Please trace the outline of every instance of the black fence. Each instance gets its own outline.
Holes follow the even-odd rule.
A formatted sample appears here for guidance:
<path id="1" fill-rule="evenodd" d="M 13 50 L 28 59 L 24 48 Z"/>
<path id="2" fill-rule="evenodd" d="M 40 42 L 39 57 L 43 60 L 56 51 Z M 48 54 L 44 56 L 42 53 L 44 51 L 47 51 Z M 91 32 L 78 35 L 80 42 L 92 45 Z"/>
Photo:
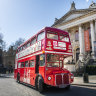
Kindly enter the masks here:
<path id="1" fill-rule="evenodd" d="M 86 68 L 86 73 L 88 73 L 90 75 L 96 75 L 96 65 L 88 65 Z"/>

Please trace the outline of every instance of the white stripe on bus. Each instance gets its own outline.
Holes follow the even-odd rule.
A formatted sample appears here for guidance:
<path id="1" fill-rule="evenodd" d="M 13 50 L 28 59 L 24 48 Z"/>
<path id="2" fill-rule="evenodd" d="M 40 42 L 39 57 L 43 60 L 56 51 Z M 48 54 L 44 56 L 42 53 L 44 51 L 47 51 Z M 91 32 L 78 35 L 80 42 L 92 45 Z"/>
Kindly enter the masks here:
<path id="1" fill-rule="evenodd" d="M 17 60 L 21 60 L 32 56 L 37 55 L 42 53 L 43 52 L 39 52 L 34 54 L 33 54 L 22 58 L 22 57 L 19 59 Z"/>
<path id="2" fill-rule="evenodd" d="M 67 53 L 59 52 L 49 51 L 45 51 L 45 53 L 55 53 L 68 55 L 72 55 L 72 53 Z"/>
<path id="3" fill-rule="evenodd" d="M 45 53 L 55 53 L 67 55 L 72 55 L 72 53 L 67 53 L 59 52 L 49 51 L 45 51 Z M 20 59 L 17 60 L 21 60 L 35 55 L 41 54 L 43 52 L 40 52 L 33 54 L 26 57 L 22 57 L 24 58 L 21 57 Z"/>

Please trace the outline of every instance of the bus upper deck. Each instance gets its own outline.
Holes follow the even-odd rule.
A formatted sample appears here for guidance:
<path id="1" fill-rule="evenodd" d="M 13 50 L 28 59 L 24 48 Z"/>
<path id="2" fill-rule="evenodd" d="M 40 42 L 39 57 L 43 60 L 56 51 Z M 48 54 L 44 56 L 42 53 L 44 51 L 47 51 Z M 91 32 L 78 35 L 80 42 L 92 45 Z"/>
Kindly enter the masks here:
<path id="1" fill-rule="evenodd" d="M 36 55 L 36 53 L 38 54 L 43 52 L 44 54 L 44 52 L 47 53 L 51 53 L 64 54 L 66 56 L 72 55 L 72 48 L 71 43 L 68 32 L 63 31 L 59 29 L 48 27 L 46 27 L 43 29 L 31 38 L 24 43 L 19 47 L 18 48 L 16 54 L 17 52 L 16 56 L 18 60 L 19 59 L 23 57 L 27 56 L 31 54 L 31 55 L 35 53 Z"/>

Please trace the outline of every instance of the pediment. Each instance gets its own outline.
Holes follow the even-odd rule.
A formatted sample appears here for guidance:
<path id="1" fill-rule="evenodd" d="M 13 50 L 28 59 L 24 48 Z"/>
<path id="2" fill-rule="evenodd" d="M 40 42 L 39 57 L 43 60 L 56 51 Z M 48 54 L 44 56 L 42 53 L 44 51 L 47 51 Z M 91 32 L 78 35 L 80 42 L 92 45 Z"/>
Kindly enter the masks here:
<path id="1" fill-rule="evenodd" d="M 85 14 L 83 13 L 75 13 L 71 14 L 65 18 L 63 19 L 63 23 L 64 22 L 74 19 L 83 15 Z"/>
<path id="2" fill-rule="evenodd" d="M 51 26 L 53 26 L 64 23 L 65 22 L 69 21 L 82 16 L 89 13 L 90 15 L 90 12 L 94 11 L 95 9 L 96 11 L 96 8 L 90 8 L 86 9 L 81 9 L 75 10 L 71 10 L 68 12 L 63 16 L 59 19 L 55 21 L 53 25 Z"/>

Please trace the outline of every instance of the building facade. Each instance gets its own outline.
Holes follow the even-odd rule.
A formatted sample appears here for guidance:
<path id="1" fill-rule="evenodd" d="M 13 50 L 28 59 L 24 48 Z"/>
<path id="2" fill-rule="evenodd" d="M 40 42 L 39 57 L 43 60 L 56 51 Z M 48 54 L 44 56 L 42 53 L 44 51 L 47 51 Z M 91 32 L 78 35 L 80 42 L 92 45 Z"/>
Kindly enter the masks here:
<path id="1" fill-rule="evenodd" d="M 84 65 L 81 65 L 85 63 L 80 63 L 79 65 L 79 61 L 82 62 L 84 62 L 85 59 L 86 63 L 89 59 L 96 60 L 95 51 L 96 50 L 94 46 L 95 46 L 96 36 L 96 3 L 92 2 L 89 7 L 90 8 L 84 9 L 76 9 L 75 7 L 75 3 L 73 2 L 70 9 L 64 16 L 59 19 L 55 19 L 55 21 L 53 25 L 51 26 L 53 27 L 61 29 L 66 31 L 69 32 L 69 33 L 71 40 L 73 51 L 73 55 L 72 60 L 74 60 L 75 64 L 77 64 L 79 67 Z"/>
<path id="2" fill-rule="evenodd" d="M 11 71 L 12 69 L 12 72 L 15 66 L 15 58 L 16 50 L 13 50 L 13 46 L 11 46 L 8 51 L 3 51 L 2 57 L 4 69 L 5 68 L 8 70 L 6 71 Z"/>

